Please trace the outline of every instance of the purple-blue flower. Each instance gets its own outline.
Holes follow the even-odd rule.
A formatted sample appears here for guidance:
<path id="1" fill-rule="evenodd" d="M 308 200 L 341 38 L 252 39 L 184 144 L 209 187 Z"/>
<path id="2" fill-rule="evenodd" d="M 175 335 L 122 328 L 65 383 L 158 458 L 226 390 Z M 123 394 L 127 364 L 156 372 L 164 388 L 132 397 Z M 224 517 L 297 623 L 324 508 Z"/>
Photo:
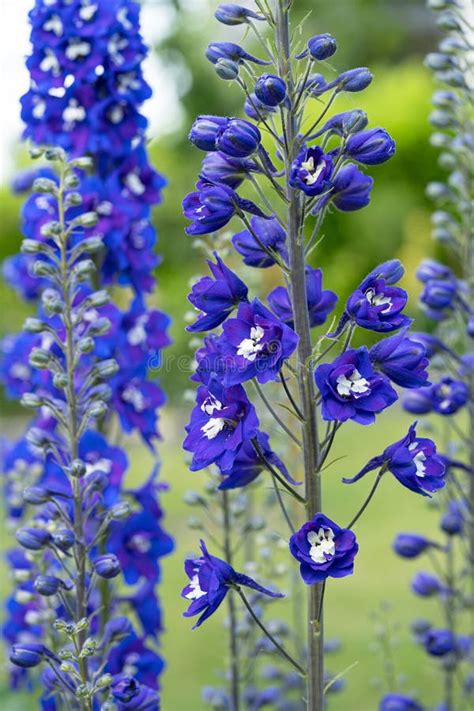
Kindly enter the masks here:
<path id="1" fill-rule="evenodd" d="M 230 188 L 235 189 L 253 172 L 258 172 L 257 164 L 251 159 L 234 158 L 226 155 L 219 151 L 212 151 L 207 154 L 202 162 L 200 175 L 204 181 L 214 184 L 221 183 L 229 186 Z"/>
<path id="2" fill-rule="evenodd" d="M 430 597 L 447 591 L 445 587 L 436 576 L 431 573 L 422 571 L 418 571 L 414 576 L 411 583 L 411 588 L 414 593 L 422 597 Z"/>
<path id="3" fill-rule="evenodd" d="M 333 170 L 333 162 L 331 156 L 324 153 L 323 149 L 318 146 L 309 148 L 304 146 L 292 165 L 289 180 L 291 186 L 301 190 L 308 196 L 312 197 L 320 194 L 330 187 L 330 181 Z"/>
<path id="4" fill-rule="evenodd" d="M 322 582 L 329 577 L 340 578 L 353 574 L 354 559 L 358 551 L 358 546 L 355 534 L 350 530 L 342 528 L 322 513 L 317 513 L 312 520 L 307 522 L 296 532 L 291 536 L 289 544 L 291 553 L 300 562 L 300 573 L 305 583 L 309 585 Z"/>
<path id="5" fill-rule="evenodd" d="M 186 233 L 190 235 L 198 235 L 207 234 L 219 230 L 227 224 L 238 210 L 249 212 L 258 216 L 264 217 L 263 213 L 249 200 L 242 200 L 233 189 L 224 184 L 214 185 L 205 181 L 199 181 L 195 192 L 190 193 L 183 201 L 183 209 L 185 217 L 193 223 L 186 228 Z"/>
<path id="6" fill-rule="evenodd" d="M 421 304 L 424 310 L 430 318 L 438 321 L 447 318 L 453 311 L 458 295 L 458 284 L 454 281 L 431 279 L 426 281 L 420 297 Z"/>
<path id="7" fill-rule="evenodd" d="M 354 483 L 373 470 L 383 468 L 390 471 L 402 485 L 414 492 L 425 496 L 429 496 L 436 491 L 445 486 L 445 466 L 443 460 L 437 453 L 435 442 L 429 439 L 416 437 L 416 422 L 411 425 L 407 434 L 403 438 L 386 448 L 382 454 L 371 459 L 365 467 L 354 477 L 343 479 L 344 483 Z"/>
<path id="8" fill-rule="evenodd" d="M 311 327 L 322 325 L 326 321 L 328 316 L 334 309 L 338 300 L 337 294 L 330 290 L 323 290 L 322 285 L 322 281 L 323 275 L 321 269 L 314 269 L 308 266 L 306 268 L 306 287 L 307 299 L 310 323 Z M 293 314 L 290 295 L 287 288 L 282 286 L 279 286 L 271 291 L 267 298 L 273 312 L 283 321 L 292 328 L 294 327 L 293 318 Z"/>
<path id="9" fill-rule="evenodd" d="M 394 693 L 387 694 L 380 700 L 379 711 L 424 711 L 424 707 L 411 697 L 403 694 Z"/>
<path id="10" fill-rule="evenodd" d="M 315 372 L 315 380 L 321 394 L 322 402 L 322 419 L 344 422 L 350 419 L 363 425 L 371 424 L 375 419 L 375 415 L 391 405 L 397 400 L 397 394 L 385 376 L 374 371 L 368 351 L 364 346 L 358 349 L 350 349 L 342 354 L 331 363 L 319 365 Z"/>
<path id="11" fill-rule="evenodd" d="M 271 63 L 263 60 L 262 60 L 246 52 L 240 45 L 229 42 L 214 42 L 209 44 L 206 53 L 206 57 L 211 63 L 215 64 L 221 59 L 227 59 L 240 64 L 247 62 L 251 62 L 260 65 L 267 65 Z"/>
<path id="12" fill-rule="evenodd" d="M 217 20 L 224 24 L 231 26 L 238 25 L 246 23 L 250 20 L 257 20 L 261 21 L 265 19 L 263 16 L 245 7 L 232 3 L 221 3 L 218 7 L 214 14 Z"/>
<path id="13" fill-rule="evenodd" d="M 290 475 L 287 468 L 283 462 L 274 451 L 270 448 L 269 438 L 266 433 L 259 432 L 256 437 L 257 449 L 252 442 L 245 442 L 239 452 L 230 470 L 221 472 L 224 478 L 222 482 L 219 486 L 219 490 L 225 490 L 243 487 L 255 480 L 267 467 L 261 455 L 258 453 L 257 448 L 261 451 L 265 460 L 268 462 L 286 478 L 291 484 L 295 485 L 299 484 Z"/>
<path id="14" fill-rule="evenodd" d="M 218 255 L 214 253 L 216 263 L 207 260 L 213 277 L 203 277 L 193 286 L 192 291 L 188 298 L 195 308 L 203 313 L 194 324 L 188 327 L 188 331 L 203 331 L 210 330 L 221 324 L 241 301 L 247 301 L 248 287 L 224 263 Z"/>
<path id="15" fill-rule="evenodd" d="M 366 165 L 375 165 L 380 164 L 390 159 L 395 154 L 395 142 L 384 128 L 375 128 L 364 131 L 360 131 L 348 137 L 348 139 L 343 152 L 352 159 Z"/>
<path id="16" fill-rule="evenodd" d="M 215 376 L 211 376 L 207 385 L 198 388 L 195 407 L 192 412 L 190 421 L 186 428 L 188 434 L 183 444 L 184 449 L 193 453 L 191 470 L 195 471 L 216 463 L 223 472 L 228 472 L 232 467 L 245 442 L 249 442 L 257 436 L 259 421 L 254 408 L 241 385 L 225 388 Z"/>
<path id="17" fill-rule="evenodd" d="M 284 363 L 290 357 L 297 347 L 298 338 L 295 332 L 270 312 L 259 300 L 255 299 L 250 303 L 240 303 L 236 318 L 229 319 L 224 323 L 222 336 L 219 342 L 219 348 L 226 361 L 225 371 L 223 375 L 223 382 L 226 387 L 246 381 L 255 377 L 261 384 L 276 379 Z"/>
<path id="18" fill-rule="evenodd" d="M 332 188 L 330 196 L 332 202 L 340 211 L 354 211 L 362 208 L 368 205 L 370 201 L 370 196 L 373 185 L 373 179 L 361 172 L 355 164 L 350 163 L 342 167 L 337 173 L 332 183 Z"/>
<path id="19" fill-rule="evenodd" d="M 459 410 L 466 405 L 469 397 L 469 388 L 463 381 L 455 379 L 446 375 L 437 382 L 428 387 L 424 387 L 414 391 L 404 398 L 403 405 L 404 409 L 415 414 L 426 414 L 433 411 L 438 414 L 448 416 L 454 414 Z"/>
<path id="20" fill-rule="evenodd" d="M 406 533 L 399 533 L 396 537 L 393 543 L 394 551 L 403 558 L 412 559 L 416 558 L 426 551 L 433 547 L 437 548 L 439 545 L 431 541 L 424 536 L 418 534 Z"/>
<path id="21" fill-rule="evenodd" d="M 146 511 L 135 513 L 124 521 L 114 521 L 111 525 L 109 538 L 107 542 L 107 553 L 115 555 L 121 565 L 125 581 L 129 584 L 134 584 L 141 578 L 148 580 L 158 580 L 160 573 L 159 559 L 172 551 L 173 547 L 173 540 L 161 527 L 158 520 L 150 513 Z"/>
<path id="22" fill-rule="evenodd" d="M 412 320 L 401 312 L 405 308 L 408 298 L 407 292 L 398 287 L 393 286 L 393 280 L 384 278 L 384 265 L 380 265 L 369 273 L 349 298 L 346 305 L 346 313 L 356 324 L 366 329 L 381 332 L 390 332 L 409 325 Z"/>
<path id="23" fill-rule="evenodd" d="M 265 268 L 275 265 L 275 260 L 271 254 L 280 255 L 286 262 L 287 258 L 287 252 L 285 244 L 286 240 L 286 235 L 285 231 L 276 218 L 268 219 L 253 216 L 250 221 L 252 232 L 247 229 L 235 234 L 231 240 L 236 250 L 243 256 L 243 260 L 245 264 L 251 267 Z"/>
<path id="24" fill-rule="evenodd" d="M 266 73 L 260 76 L 255 85 L 255 94 L 258 100 L 263 104 L 268 107 L 274 108 L 280 104 L 285 100 L 287 89 L 285 81 L 278 76 Z"/>
<path id="25" fill-rule="evenodd" d="M 186 559 L 185 564 L 185 571 L 191 581 L 183 588 L 182 597 L 191 602 L 188 609 L 184 614 L 185 618 L 200 614 L 200 616 L 193 629 L 198 627 L 216 611 L 226 596 L 231 587 L 246 586 L 260 593 L 275 598 L 284 596 L 263 587 L 247 576 L 237 572 L 227 563 L 209 553 L 203 540 L 200 540 L 202 556 L 195 559 Z"/>
<path id="26" fill-rule="evenodd" d="M 370 358 L 375 368 L 379 370 L 387 376 L 395 383 L 401 387 L 408 388 L 418 388 L 429 385 L 427 368 L 429 364 L 425 346 L 411 334 L 406 335 L 409 329 L 405 328 L 397 334 L 384 339 L 375 344 L 369 351 Z"/>
<path id="27" fill-rule="evenodd" d="M 429 629 L 424 637 L 423 642 L 426 652 L 433 656 L 441 657 L 452 652 L 457 652 L 458 646 L 456 636 L 451 630 L 445 629 Z"/>

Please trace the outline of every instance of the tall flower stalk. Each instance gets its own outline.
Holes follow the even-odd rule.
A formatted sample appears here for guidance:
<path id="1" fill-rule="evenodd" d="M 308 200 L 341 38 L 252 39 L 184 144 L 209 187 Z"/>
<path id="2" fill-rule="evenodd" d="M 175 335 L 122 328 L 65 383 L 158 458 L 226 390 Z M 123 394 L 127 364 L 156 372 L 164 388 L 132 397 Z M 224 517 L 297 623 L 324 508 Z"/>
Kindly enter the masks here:
<path id="1" fill-rule="evenodd" d="M 436 51 L 427 56 L 426 63 L 433 71 L 438 87 L 433 96 L 434 109 L 430 117 L 434 130 L 431 143 L 441 149 L 439 164 L 448 174 L 448 179 L 430 183 L 427 191 L 437 207 L 432 216 L 433 236 L 440 246 L 441 261 L 425 259 L 418 268 L 417 275 L 422 284 L 421 307 L 432 323 L 431 332 L 417 334 L 417 338 L 425 343 L 431 359 L 430 372 L 431 385 L 412 392 L 404 401 L 405 409 L 418 415 L 437 415 L 429 420 L 429 427 L 437 431 L 447 469 L 447 485 L 441 498 L 440 539 L 432 540 L 423 535 L 402 533 L 395 540 L 395 551 L 404 558 L 415 559 L 423 557 L 432 571 L 418 571 L 413 578 L 412 589 L 417 596 L 438 599 L 440 604 L 439 622 L 415 619 L 413 628 L 415 639 L 432 659 L 440 664 L 443 681 L 441 708 L 447 711 L 472 706 L 474 673 L 472 651 L 474 628 L 473 606 L 474 592 L 474 454 L 473 439 L 474 391 L 472 346 L 474 314 L 474 234 L 473 230 L 474 180 L 474 118 L 472 95 L 474 84 L 472 5 L 466 2 L 440 2 L 432 0 L 427 4 L 438 12 L 437 23 L 445 33 Z"/>
<path id="2" fill-rule="evenodd" d="M 121 445 L 125 434 L 138 433 L 156 458 L 155 442 L 159 439 L 158 412 L 165 398 L 157 381 L 149 377 L 150 363 L 160 361 L 161 351 L 168 343 L 168 316 L 147 304 L 147 295 L 154 287 L 156 233 L 151 222 L 151 205 L 160 201 L 164 179 L 149 165 L 145 142 L 146 121 L 139 108 L 151 92 L 143 77 L 142 61 L 147 52 L 139 31 L 139 6 L 129 0 L 69 3 L 38 0 L 30 13 L 32 52 L 27 61 L 32 83 L 21 104 L 26 136 L 34 145 L 32 156 L 43 160 L 40 166 L 20 174 L 13 182 L 14 191 L 29 194 L 22 210 L 23 251 L 4 262 L 4 277 L 33 307 L 22 333 L 7 336 L 1 344 L 0 372 L 6 395 L 36 410 L 22 437 L 6 445 L 3 480 L 8 521 L 21 547 L 6 554 L 15 585 L 8 602 L 3 634 L 10 648 L 12 686 L 30 686 L 42 667 L 42 708 L 159 708 L 159 676 L 165 663 L 156 645 L 163 626 L 157 586 L 161 573 L 160 558 L 172 550 L 173 541 L 163 529 L 157 460 L 149 479 L 135 489 L 124 479 L 129 462 Z M 103 285 L 131 287 L 133 297 L 123 311 L 115 304 Z M 121 304 L 126 303 L 128 292 L 116 293 Z"/>
<path id="3" fill-rule="evenodd" d="M 182 594 L 191 603 L 186 615 L 201 614 L 198 626 L 227 598 L 240 597 L 253 623 L 267 638 L 267 645 L 304 680 L 305 690 L 298 685 L 299 701 L 312 710 L 323 708 L 325 692 L 339 685 L 325 675 L 323 628 L 324 591 L 328 577 L 339 578 L 352 574 L 358 546 L 352 527 L 356 525 L 376 492 L 385 473 L 390 471 L 407 489 L 429 495 L 444 485 L 444 466 L 432 441 L 418 439 L 414 424 L 406 436 L 375 457 L 357 475 L 343 479 L 347 485 L 377 469 L 370 495 L 344 528 L 323 513 L 321 477 L 340 427 L 349 420 L 368 426 L 399 398 L 393 385 L 413 389 L 426 383 L 426 348 L 407 334 L 411 321 L 403 312 L 408 294 L 397 285 L 404 267 L 395 259 L 374 267 L 347 301 L 338 320 L 316 337 L 313 329 L 324 324 L 337 304 L 337 294 L 322 287 L 323 273 L 308 262 L 318 247 L 325 215 L 334 208 L 348 213 L 368 205 L 373 182 L 358 165 L 374 166 L 391 158 L 396 145 L 383 128 L 367 129 L 368 117 L 360 109 L 332 115 L 330 111 L 341 92 L 362 92 L 373 80 L 368 68 L 357 68 L 337 74 L 325 62 L 338 50 L 336 40 L 329 34 L 315 35 L 303 46 L 291 25 L 292 2 L 256 2 L 254 9 L 231 4 L 220 5 L 214 15 L 223 24 L 246 27 L 256 38 L 262 58 L 231 42 L 212 42 L 205 53 L 221 79 L 237 84 L 244 93 L 246 119 L 204 115 L 197 118 L 190 132 L 191 143 L 207 152 L 195 191 L 186 197 L 182 207 L 191 223 L 186 231 L 208 249 L 211 274 L 195 283 L 188 299 L 200 313 L 188 330 L 196 334 L 221 328 L 221 332 L 208 335 L 196 354 L 198 391 L 183 447 L 192 454 L 191 471 L 217 467 L 220 488 L 230 492 L 270 476 L 281 521 L 289 535 L 289 551 L 299 564 L 302 581 L 307 586 L 306 643 L 295 655 L 285 640 L 273 634 L 247 597 L 245 585 L 266 596 L 276 594 L 236 570 L 221 546 L 225 560 L 211 556 L 203 545 L 203 556 L 185 563 L 190 582 Z M 249 296 L 249 287 L 222 259 L 223 238 L 215 234 L 234 220 L 241 221 L 243 230 L 233 235 L 232 244 L 247 266 L 259 269 L 273 267 L 283 282 L 267 295 L 268 306 Z M 290 469 L 272 447 L 267 434 L 261 430 L 262 407 L 278 431 L 293 462 Z M 242 687 L 232 660 L 227 705 L 234 710 L 242 708 Z M 363 340 L 364 329 L 388 336 L 371 348 L 351 346 L 357 331 Z M 258 413 L 251 397 L 256 391 L 260 404 Z"/>

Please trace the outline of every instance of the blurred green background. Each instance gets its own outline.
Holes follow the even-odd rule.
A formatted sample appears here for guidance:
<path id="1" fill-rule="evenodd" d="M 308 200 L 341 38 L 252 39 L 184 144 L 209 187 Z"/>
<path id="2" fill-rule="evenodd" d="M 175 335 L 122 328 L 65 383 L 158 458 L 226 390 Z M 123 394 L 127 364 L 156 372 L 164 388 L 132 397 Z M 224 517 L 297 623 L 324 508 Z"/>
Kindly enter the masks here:
<path id="1" fill-rule="evenodd" d="M 313 256 L 313 264 L 323 268 L 326 287 L 336 290 L 344 298 L 364 274 L 380 261 L 398 255 L 407 269 L 404 285 L 412 294 L 411 315 L 417 315 L 414 270 L 421 257 L 436 250 L 430 239 L 429 219 L 430 205 L 424 194 L 426 183 L 437 176 L 436 152 L 429 144 L 430 129 L 427 119 L 433 87 L 429 73 L 423 66 L 423 55 L 435 46 L 437 35 L 433 21 L 422 0 L 295 0 L 296 12 L 302 17 L 311 10 L 304 34 L 331 32 L 340 42 L 333 64 L 340 71 L 356 66 L 369 66 L 376 77 L 368 91 L 341 99 L 335 111 L 350 107 L 366 109 L 372 126 L 381 125 L 388 129 L 397 142 L 397 154 L 391 162 L 370 171 L 376 180 L 370 207 L 352 215 L 333 213 L 325 224 L 325 239 Z M 170 21 L 157 48 L 168 81 L 175 82 L 182 118 L 173 131 L 151 140 L 150 151 L 154 164 L 170 180 L 163 204 L 154 211 L 164 261 L 158 272 L 159 286 L 151 301 L 172 314 L 174 344 L 168 353 L 169 362 L 190 354 L 189 339 L 184 330 L 185 299 L 191 277 L 203 271 L 202 259 L 185 233 L 180 204 L 183 196 L 193 188 L 202 155 L 187 143 L 187 133 L 196 113 L 241 114 L 241 96 L 237 88 L 218 79 L 203 53 L 211 39 L 240 41 L 244 30 L 227 28 L 215 22 L 212 14 L 218 3 L 205 0 L 157 2 L 168 9 Z M 345 649 L 329 663 L 333 672 L 340 672 L 355 661 L 359 663 L 348 675 L 348 694 L 330 700 L 334 711 L 370 711 L 377 708 L 378 691 L 370 683 L 381 672 L 380 661 L 369 649 L 372 639 L 372 625 L 368 616 L 383 599 L 389 599 L 402 626 L 399 669 L 409 675 L 406 689 L 419 688 L 425 700 L 435 702 L 438 682 L 435 665 L 422 664 L 423 655 L 410 645 L 406 628 L 411 616 L 431 613 L 431 603 L 419 605 L 408 591 L 412 567 L 395 560 L 389 548 L 394 533 L 401 529 L 430 529 L 435 519 L 423 500 L 386 480 L 371 510 L 359 525 L 361 548 L 356 575 L 348 581 L 330 583 L 327 596 L 327 627 L 330 636 L 342 636 Z M 200 474 L 188 474 L 179 449 L 187 414 L 182 395 L 189 382 L 187 370 L 173 365 L 160 375 L 171 402 L 164 417 L 163 478 L 171 483 L 171 493 L 164 495 L 168 528 L 177 539 L 177 553 L 165 562 L 162 592 L 168 630 L 162 643 L 169 667 L 164 677 L 163 711 L 201 711 L 200 687 L 219 682 L 215 671 L 225 654 L 222 613 L 194 633 L 188 620 L 181 619 L 183 606 L 178 593 L 183 584 L 182 561 L 186 553 L 196 551 L 198 534 L 187 529 L 184 522 L 189 513 L 181 498 L 187 488 L 200 488 Z M 327 471 L 326 514 L 343 521 L 356 510 L 370 482 L 348 490 L 339 485 L 340 474 L 357 470 L 374 452 L 403 432 L 409 421 L 405 416 L 385 414 L 374 428 L 346 427 L 340 437 L 335 456 L 345 455 L 342 471 L 337 464 Z M 17 251 L 20 243 L 19 220 L 20 200 L 12 196 L 7 185 L 1 187 L 1 217 L 0 258 Z M 6 286 L 1 284 L 2 333 L 19 328 L 28 310 Z M 148 472 L 150 462 L 142 448 L 133 443 L 131 481 L 141 480 Z M 5 689 L 0 697 L 3 709 L 27 709 L 28 699 L 12 698 Z M 9 416 L 22 417 L 16 404 L 2 403 Z M 270 269 L 264 273 L 264 289 L 270 288 L 276 275 Z M 26 164 L 23 150 L 18 149 L 18 165 Z M 9 432 L 15 421 L 9 419 Z"/>

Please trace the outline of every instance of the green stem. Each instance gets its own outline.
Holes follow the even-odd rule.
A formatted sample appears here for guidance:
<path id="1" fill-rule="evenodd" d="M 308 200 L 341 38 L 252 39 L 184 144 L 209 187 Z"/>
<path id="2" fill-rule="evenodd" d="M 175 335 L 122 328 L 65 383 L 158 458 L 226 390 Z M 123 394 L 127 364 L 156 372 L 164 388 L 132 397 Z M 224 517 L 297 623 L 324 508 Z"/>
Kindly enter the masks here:
<path id="1" fill-rule="evenodd" d="M 68 383 L 66 389 L 67 411 L 68 419 L 67 426 L 71 458 L 71 462 L 77 459 L 79 442 L 78 431 L 78 405 L 76 397 L 74 378 L 75 372 L 75 358 L 73 312 L 71 293 L 71 286 L 69 282 L 67 251 L 67 231 L 65 221 L 64 194 L 65 186 L 65 164 L 60 162 L 60 182 L 57 199 L 59 224 L 61 228 L 61 236 L 59 245 L 60 253 L 60 279 L 63 295 L 64 309 L 62 314 L 66 335 L 64 346 Z M 73 493 L 74 531 L 75 536 L 74 555 L 77 567 L 75 619 L 76 623 L 87 616 L 86 560 L 87 556 L 84 543 L 82 493 L 79 480 L 75 477 L 72 482 Z M 87 659 L 83 658 L 78 661 L 81 679 L 83 684 L 87 684 L 89 680 Z M 90 698 L 80 699 L 80 707 L 86 711 L 92 711 L 92 704 Z M 85 630 L 79 634 L 78 640 L 81 647 L 87 637 Z"/>
<path id="2" fill-rule="evenodd" d="M 229 633 L 230 682 L 231 711 L 237 711 L 241 708 L 240 699 L 240 669 L 237 630 L 237 618 L 234 595 L 234 591 L 231 589 L 227 596 L 230 626 Z M 228 564 L 232 566 L 231 525 L 230 516 L 229 493 L 223 490 L 224 542 L 224 550 L 225 558 Z"/>
<path id="3" fill-rule="evenodd" d="M 306 676 L 306 672 L 300 664 L 290 655 L 286 651 L 283 647 L 268 630 L 255 613 L 247 599 L 241 588 L 237 587 L 236 589 L 250 615 L 258 626 L 284 658 L 291 663 L 294 668 L 304 677 Z"/>
<path id="4" fill-rule="evenodd" d="M 305 248 L 302 230 L 302 205 L 299 193 L 289 185 L 289 177 L 292 164 L 298 153 L 300 128 L 297 116 L 291 108 L 284 108 L 282 112 L 283 132 L 285 139 L 284 151 L 288 205 L 287 214 L 287 237 L 290 261 L 290 283 L 295 329 L 299 337 L 297 374 L 303 418 L 302 429 L 306 508 L 306 517 L 309 521 L 322 507 L 321 478 L 318 469 L 319 448 L 315 402 L 315 388 L 311 370 L 312 343 L 306 291 Z M 306 704 L 309 711 L 322 711 L 324 699 L 323 659 L 322 584 L 308 586 L 307 621 L 307 634 L 308 664 Z M 296 89 L 291 64 L 291 49 L 289 7 L 286 0 L 278 0 L 276 21 L 279 74 L 286 81 L 290 106 L 294 105 Z"/>

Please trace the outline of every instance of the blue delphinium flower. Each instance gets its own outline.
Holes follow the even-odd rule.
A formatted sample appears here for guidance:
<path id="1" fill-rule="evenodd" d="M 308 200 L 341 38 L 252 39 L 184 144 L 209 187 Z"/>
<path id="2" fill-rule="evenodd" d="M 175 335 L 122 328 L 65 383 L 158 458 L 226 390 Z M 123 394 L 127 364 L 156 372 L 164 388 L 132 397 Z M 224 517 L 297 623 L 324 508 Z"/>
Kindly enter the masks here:
<path id="1" fill-rule="evenodd" d="M 361 131 L 349 137 L 345 146 L 344 151 L 351 159 L 366 165 L 374 165 L 382 163 L 390 159 L 395 154 L 395 142 L 385 129 L 381 128 L 376 128 L 365 131 Z"/>
<path id="2" fill-rule="evenodd" d="M 284 597 L 281 593 L 275 592 L 263 587 L 247 576 L 237 572 L 227 563 L 209 553 L 203 540 L 200 541 L 202 556 L 198 558 L 185 560 L 185 570 L 190 580 L 182 592 L 182 596 L 190 602 L 190 606 L 183 616 L 190 617 L 199 614 L 200 616 L 194 628 L 198 627 L 216 611 L 232 587 L 244 586 L 271 597 Z"/>
<path id="3" fill-rule="evenodd" d="M 226 360 L 226 369 L 222 380 L 226 386 L 235 385 L 255 377 L 261 384 L 276 379 L 284 363 L 290 357 L 297 347 L 298 338 L 295 332 L 270 312 L 259 300 L 255 299 L 250 303 L 240 303 L 236 318 L 228 319 L 223 326 L 223 334 L 220 340 L 219 345 L 222 354 Z"/>
<path id="4" fill-rule="evenodd" d="M 402 557 L 409 559 L 416 558 L 431 548 L 439 548 L 439 544 L 433 542 L 421 535 L 413 533 L 399 533 L 396 537 L 393 543 L 393 547 L 396 553 Z"/>
<path id="5" fill-rule="evenodd" d="M 265 268 L 275 265 L 275 260 L 271 254 L 280 255 L 287 262 L 287 250 L 285 245 L 286 237 L 285 231 L 276 218 L 266 219 L 253 216 L 250 221 L 252 233 L 247 229 L 235 234 L 231 240 L 236 250 L 243 256 L 243 260 L 245 264 L 251 267 Z"/>
<path id="6" fill-rule="evenodd" d="M 331 155 L 326 155 L 320 147 L 312 147 L 308 148 L 304 147 L 292 165 L 290 180 L 290 184 L 295 188 L 302 190 L 306 195 L 311 196 L 320 195 L 322 192 L 330 187 L 330 181 L 333 171 L 333 163 Z"/>
<path id="7" fill-rule="evenodd" d="M 380 700 L 379 711 L 424 711 L 424 707 L 416 701 L 413 697 L 398 693 L 388 693 Z"/>
<path id="8" fill-rule="evenodd" d="M 188 451 L 193 452 L 192 470 L 198 470 L 208 466 L 212 463 L 217 463 L 223 472 L 229 472 L 244 444 L 257 436 L 259 422 L 254 408 L 240 384 L 225 389 L 214 374 L 206 386 L 198 387 L 196 402 L 190 421 L 186 428 L 188 433 L 183 446 Z"/>
<path id="9" fill-rule="evenodd" d="M 370 358 L 375 368 L 387 375 L 395 384 L 405 388 L 419 388 L 429 385 L 427 368 L 429 364 L 426 348 L 423 343 L 419 341 L 405 328 L 395 335 L 384 339 L 375 344 L 370 350 Z"/>
<path id="10" fill-rule="evenodd" d="M 321 269 L 314 269 L 308 266 L 306 268 L 306 286 L 309 316 L 311 327 L 322 325 L 336 306 L 338 299 L 337 295 L 333 291 L 322 289 L 322 283 L 323 275 Z M 268 296 L 268 301 L 273 312 L 290 327 L 294 328 L 293 315 L 290 296 L 287 287 L 279 286 L 274 288 Z"/>
<path id="11" fill-rule="evenodd" d="M 295 533 L 291 536 L 289 545 L 291 553 L 300 563 L 300 573 L 305 583 L 310 585 L 324 581 L 329 577 L 338 578 L 353 574 L 354 559 L 358 551 L 358 546 L 355 535 L 352 531 L 340 527 L 323 514 L 317 513 L 312 520 L 306 523 Z"/>
<path id="12" fill-rule="evenodd" d="M 391 472 L 403 486 L 417 493 L 427 496 L 445 486 L 445 466 L 443 460 L 437 453 L 435 442 L 429 439 L 416 437 L 416 422 L 410 426 L 407 435 L 398 441 L 386 448 L 382 454 L 371 459 L 365 467 L 354 477 L 342 479 L 346 484 L 354 483 L 371 471 L 382 468 Z"/>
<path id="13" fill-rule="evenodd" d="M 361 283 L 357 290 L 351 294 L 346 305 L 346 313 L 358 326 L 379 332 L 390 332 L 411 324 L 411 319 L 401 313 L 407 304 L 408 295 L 403 289 L 393 286 L 394 282 L 391 278 L 387 279 L 384 275 L 384 265 L 380 265 L 369 274 Z"/>
<path id="14" fill-rule="evenodd" d="M 430 597 L 445 592 L 449 593 L 449 592 L 436 576 L 431 573 L 423 571 L 418 571 L 412 579 L 411 586 L 411 590 L 416 594 L 422 597 Z"/>
<path id="15" fill-rule="evenodd" d="M 247 301 L 248 287 L 224 263 L 220 257 L 215 252 L 216 265 L 209 260 L 208 264 L 212 273 L 213 277 L 204 277 L 194 285 L 191 293 L 188 298 L 192 305 L 203 313 L 194 324 L 188 327 L 188 331 L 205 331 L 210 330 L 221 324 L 241 301 Z"/>
<path id="16" fill-rule="evenodd" d="M 373 368 L 367 348 L 363 347 L 348 350 L 331 363 L 318 366 L 315 372 L 315 380 L 321 394 L 322 402 L 322 419 L 344 422 L 350 419 L 365 425 L 370 424 L 375 421 L 375 416 L 397 400 L 397 395 L 386 377 L 376 372 Z"/>
<path id="17" fill-rule="evenodd" d="M 241 199 L 234 190 L 225 184 L 215 185 L 201 180 L 197 185 L 197 190 L 186 197 L 183 202 L 183 209 L 185 216 L 193 222 L 185 229 L 188 235 L 201 235 L 216 231 L 227 225 L 238 209 L 264 217 L 263 213 L 250 201 Z"/>

